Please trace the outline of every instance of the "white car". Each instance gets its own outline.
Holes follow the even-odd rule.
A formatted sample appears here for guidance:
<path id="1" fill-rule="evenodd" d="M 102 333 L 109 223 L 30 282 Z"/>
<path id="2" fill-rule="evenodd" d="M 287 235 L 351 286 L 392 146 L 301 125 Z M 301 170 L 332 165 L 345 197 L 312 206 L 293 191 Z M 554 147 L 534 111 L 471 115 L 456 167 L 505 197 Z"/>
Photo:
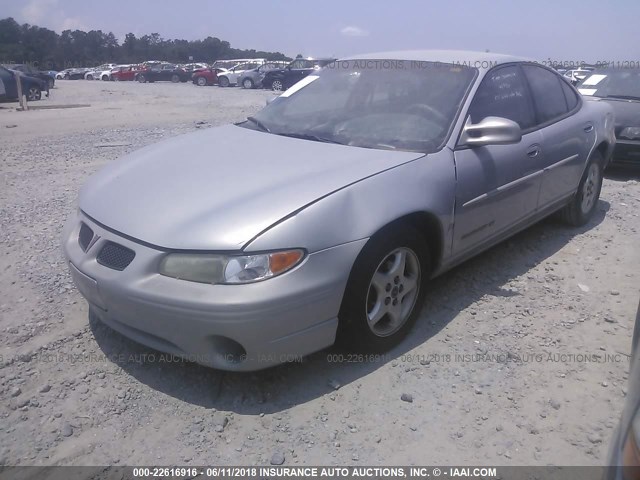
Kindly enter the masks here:
<path id="1" fill-rule="evenodd" d="M 253 62 L 246 63 L 237 64 L 226 72 L 218 74 L 218 86 L 225 87 L 233 85 L 237 85 L 238 79 L 243 72 L 254 69 L 259 67 L 263 63 Z"/>
<path id="2" fill-rule="evenodd" d="M 84 78 L 87 80 L 101 80 L 106 81 L 110 80 L 111 76 L 111 70 L 118 65 L 115 64 L 104 64 L 86 72 Z"/>

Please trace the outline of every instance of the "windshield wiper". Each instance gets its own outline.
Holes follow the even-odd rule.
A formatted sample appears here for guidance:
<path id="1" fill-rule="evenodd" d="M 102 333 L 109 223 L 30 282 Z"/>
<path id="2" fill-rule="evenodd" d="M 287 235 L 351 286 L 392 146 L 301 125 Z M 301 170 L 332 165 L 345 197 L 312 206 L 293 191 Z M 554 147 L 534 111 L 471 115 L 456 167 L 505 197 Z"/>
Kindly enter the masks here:
<path id="1" fill-rule="evenodd" d="M 624 99 L 627 100 L 631 100 L 640 101 L 640 97 L 636 96 L 628 95 L 608 95 L 604 98 Z"/>
<path id="2" fill-rule="evenodd" d="M 345 144 L 336 140 L 332 139 L 311 134 L 300 133 L 290 132 L 283 132 L 281 133 L 275 133 L 278 135 L 288 137 L 301 139 L 314 141 L 326 143 L 330 143 L 343 145 Z"/>
<path id="3" fill-rule="evenodd" d="M 252 116 L 247 117 L 247 120 L 250 121 L 256 125 L 262 130 L 268 133 L 271 133 L 270 129 L 264 125 L 261 121 Z"/>

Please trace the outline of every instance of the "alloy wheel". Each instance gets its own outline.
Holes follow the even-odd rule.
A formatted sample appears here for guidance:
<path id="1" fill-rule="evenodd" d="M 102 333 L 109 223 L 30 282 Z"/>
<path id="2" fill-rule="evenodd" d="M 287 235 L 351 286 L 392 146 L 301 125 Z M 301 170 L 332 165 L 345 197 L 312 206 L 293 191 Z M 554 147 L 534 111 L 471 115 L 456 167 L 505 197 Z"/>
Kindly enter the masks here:
<path id="1" fill-rule="evenodd" d="M 272 84 L 272 90 L 275 91 L 282 91 L 283 89 L 283 85 L 281 81 L 279 80 L 275 80 Z"/>
<path id="2" fill-rule="evenodd" d="M 596 163 L 592 163 L 589 167 L 588 173 L 582 189 L 582 196 L 581 209 L 584 214 L 588 213 L 592 208 L 596 200 L 596 196 L 600 180 L 600 171 L 598 166 Z"/>
<path id="3" fill-rule="evenodd" d="M 30 87 L 28 91 L 27 98 L 30 101 L 39 100 L 41 97 L 41 92 L 39 88 L 35 87 Z"/>
<path id="4" fill-rule="evenodd" d="M 387 337 L 399 330 L 408 320 L 415 306 L 420 289 L 421 271 L 419 259 L 414 251 L 405 247 L 401 247 L 394 250 L 386 256 L 378 266 L 370 282 L 366 300 L 366 310 L 368 326 L 375 335 L 381 337 Z"/>

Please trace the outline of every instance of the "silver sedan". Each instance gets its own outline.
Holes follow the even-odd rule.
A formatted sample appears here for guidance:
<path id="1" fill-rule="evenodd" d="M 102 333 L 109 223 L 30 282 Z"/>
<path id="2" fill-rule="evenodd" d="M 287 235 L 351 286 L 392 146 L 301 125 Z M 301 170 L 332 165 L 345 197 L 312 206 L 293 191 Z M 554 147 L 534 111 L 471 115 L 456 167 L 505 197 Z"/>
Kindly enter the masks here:
<path id="1" fill-rule="evenodd" d="M 614 145 L 613 112 L 607 103 L 583 99 L 556 71 L 519 58 L 474 52 L 417 51 L 376 54 L 340 60 L 303 79 L 246 122 L 179 136 L 145 148 L 111 164 L 90 178 L 79 194 L 79 210 L 66 222 L 64 248 L 75 284 L 90 304 L 91 313 L 119 332 L 150 347 L 220 369 L 255 370 L 291 360 L 332 345 L 337 340 L 355 351 L 380 352 L 392 348 L 408 333 L 419 314 L 427 281 L 556 211 L 571 225 L 585 225 L 595 211 L 605 169 Z M 211 151 L 226 151 L 224 161 L 211 155 Z"/>

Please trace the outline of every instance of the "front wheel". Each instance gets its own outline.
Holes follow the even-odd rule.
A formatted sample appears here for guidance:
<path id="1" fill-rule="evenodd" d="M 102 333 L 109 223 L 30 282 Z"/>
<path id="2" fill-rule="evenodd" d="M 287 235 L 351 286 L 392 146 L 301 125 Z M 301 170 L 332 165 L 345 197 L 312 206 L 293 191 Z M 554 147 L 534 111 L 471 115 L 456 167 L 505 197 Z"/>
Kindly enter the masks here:
<path id="1" fill-rule="evenodd" d="M 424 284 L 429 276 L 430 263 L 427 245 L 421 234 L 412 227 L 395 226 L 377 234 L 369 240 L 356 260 L 349 278 L 339 315 L 340 324 L 338 336 L 339 343 L 350 350 L 372 353 L 384 352 L 394 347 L 405 337 L 416 320 L 424 299 Z"/>
<path id="2" fill-rule="evenodd" d="M 242 84 L 243 88 L 248 89 L 253 89 L 254 85 L 253 81 L 249 78 L 245 78 L 242 82 Z"/>
<path id="3" fill-rule="evenodd" d="M 171 82 L 174 83 L 178 83 L 180 82 L 180 78 L 177 74 L 173 74 L 171 78 Z"/>
<path id="4" fill-rule="evenodd" d="M 198 77 L 196 82 L 198 86 L 206 86 L 207 84 L 207 79 L 204 77 Z"/>
<path id="5" fill-rule="evenodd" d="M 272 91 L 280 92 L 284 90 L 282 81 L 278 80 L 274 80 L 272 83 L 271 87 Z"/>
<path id="6" fill-rule="evenodd" d="M 146 77 L 142 74 L 140 74 L 139 76 L 138 74 L 137 81 L 140 83 L 146 83 Z"/>
<path id="7" fill-rule="evenodd" d="M 228 87 L 230 84 L 230 82 L 228 78 L 223 76 L 218 78 L 218 83 L 220 87 Z"/>
<path id="8" fill-rule="evenodd" d="M 33 101 L 40 100 L 41 98 L 41 92 L 40 88 L 33 86 L 35 87 L 30 87 L 27 93 L 27 100 L 29 101 Z"/>
<path id="9" fill-rule="evenodd" d="M 603 179 L 603 169 L 604 161 L 600 152 L 595 151 L 590 158 L 582 177 L 577 190 L 570 202 L 559 213 L 564 222 L 572 226 L 581 226 L 586 224 L 592 217 L 596 209 L 601 190 Z"/>

